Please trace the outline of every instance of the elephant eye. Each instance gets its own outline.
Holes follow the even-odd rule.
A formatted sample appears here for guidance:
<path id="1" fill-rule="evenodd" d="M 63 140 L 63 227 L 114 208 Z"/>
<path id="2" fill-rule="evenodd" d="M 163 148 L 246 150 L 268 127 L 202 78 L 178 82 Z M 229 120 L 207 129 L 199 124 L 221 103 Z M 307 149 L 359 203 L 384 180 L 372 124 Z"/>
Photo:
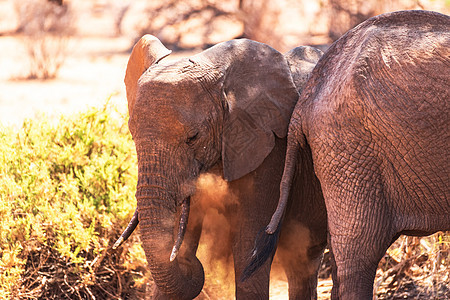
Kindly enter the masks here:
<path id="1" fill-rule="evenodd" d="M 186 141 L 187 144 L 191 144 L 198 138 L 199 134 L 199 132 L 196 132 L 196 133 L 188 137 Z"/>

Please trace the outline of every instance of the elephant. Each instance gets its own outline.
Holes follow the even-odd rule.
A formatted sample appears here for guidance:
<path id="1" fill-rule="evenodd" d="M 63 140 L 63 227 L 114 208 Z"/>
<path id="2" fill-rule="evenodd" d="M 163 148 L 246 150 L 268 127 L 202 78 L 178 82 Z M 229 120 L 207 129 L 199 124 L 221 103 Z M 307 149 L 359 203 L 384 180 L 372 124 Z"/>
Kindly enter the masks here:
<path id="1" fill-rule="evenodd" d="M 137 209 L 129 225 L 113 248 L 118 247 L 131 233 L 139 222 L 141 238 L 150 271 L 157 287 L 154 297 L 164 299 L 193 299 L 201 292 L 204 282 L 204 270 L 196 255 L 203 224 L 187 220 L 201 220 L 204 216 L 195 209 L 198 205 L 196 183 L 200 175 L 211 172 L 225 178 L 233 201 L 225 202 L 223 213 L 231 225 L 230 234 L 235 273 L 236 299 L 268 299 L 271 258 L 246 282 L 239 281 L 249 252 L 253 245 L 253 237 L 263 225 L 268 222 L 277 204 L 287 142 L 288 123 L 299 94 L 311 71 L 322 54 L 320 50 L 309 47 L 298 47 L 284 55 L 265 44 L 245 39 L 239 39 L 221 43 L 193 56 L 172 61 L 165 59 L 171 53 L 155 36 L 145 35 L 134 46 L 128 62 L 125 78 L 129 115 L 129 129 L 135 143 L 138 161 Z M 300 232 L 308 238 L 308 242 L 301 241 L 306 254 L 300 259 L 293 261 L 284 256 L 281 261 L 288 276 L 290 299 L 310 299 L 316 292 L 318 267 L 327 241 L 325 215 L 325 205 L 317 180 L 309 190 L 300 190 L 293 194 L 309 203 L 317 203 L 317 212 L 288 214 L 286 220 L 294 225 L 280 235 L 280 252 L 286 254 L 299 247 L 298 241 L 289 240 L 289 236 Z M 304 175 L 295 180 L 312 182 L 311 176 Z"/>
<path id="2" fill-rule="evenodd" d="M 320 182 L 326 206 L 328 229 L 328 244 L 332 254 L 332 299 L 372 299 L 374 279 L 378 263 L 390 245 L 402 234 L 420 236 L 450 230 L 450 168 L 448 158 L 450 139 L 449 122 L 450 16 L 428 11 L 400 11 L 380 15 L 367 20 L 349 31 L 333 44 L 319 61 L 306 84 L 293 112 L 289 126 L 287 151 L 278 207 L 265 231 L 256 241 L 251 265 L 258 259 L 262 262 L 274 249 L 264 246 L 276 239 L 276 235 L 291 188 L 297 187 L 293 176 L 306 153 L 312 159 L 315 173 Z"/>

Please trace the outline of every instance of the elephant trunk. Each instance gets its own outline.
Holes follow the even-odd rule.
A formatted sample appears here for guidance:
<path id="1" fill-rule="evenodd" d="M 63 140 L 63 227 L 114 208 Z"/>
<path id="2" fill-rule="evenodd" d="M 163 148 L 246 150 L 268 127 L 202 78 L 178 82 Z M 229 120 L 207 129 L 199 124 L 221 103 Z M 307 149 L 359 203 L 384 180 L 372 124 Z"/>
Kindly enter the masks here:
<path id="1" fill-rule="evenodd" d="M 149 170 L 149 164 L 140 165 L 137 190 L 136 194 L 140 229 L 142 242 L 150 270 L 154 280 L 160 291 L 171 299 L 193 299 L 201 292 L 204 282 L 204 273 L 202 265 L 195 255 L 176 256 L 182 241 L 189 211 L 189 197 L 182 202 L 181 215 L 177 212 L 177 206 L 173 195 L 167 190 L 172 190 L 169 184 L 161 181 L 165 176 L 160 175 L 153 167 Z M 178 235 L 175 242 L 174 237 L 178 231 Z"/>

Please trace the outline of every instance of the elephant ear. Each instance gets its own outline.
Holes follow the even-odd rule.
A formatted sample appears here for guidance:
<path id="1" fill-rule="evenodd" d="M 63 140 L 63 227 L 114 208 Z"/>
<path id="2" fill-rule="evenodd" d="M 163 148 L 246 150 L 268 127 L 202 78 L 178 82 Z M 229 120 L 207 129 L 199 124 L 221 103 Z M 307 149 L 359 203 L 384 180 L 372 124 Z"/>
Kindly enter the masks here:
<path id="1" fill-rule="evenodd" d="M 132 115 L 133 110 L 136 98 L 137 88 L 137 83 L 142 74 L 152 65 L 159 62 L 160 60 L 169 55 L 172 51 L 168 49 L 161 43 L 159 39 L 151 35 L 147 34 L 140 38 L 140 39 L 134 46 L 128 62 L 124 81 L 126 86 L 126 91 L 128 103 L 129 114 Z"/>
<path id="2" fill-rule="evenodd" d="M 193 63 L 197 60 L 213 67 L 216 71 L 219 70 L 220 78 L 218 82 L 225 111 L 222 138 L 222 155 L 224 178 L 229 181 L 235 180 L 255 170 L 271 152 L 275 144 L 275 135 L 281 138 L 286 137 L 289 122 L 293 109 L 298 99 L 298 95 L 286 60 L 282 54 L 267 45 L 246 39 L 240 39 L 219 44 L 192 58 Z"/>
<path id="3" fill-rule="evenodd" d="M 299 94 L 301 94 L 302 90 L 310 76 L 312 71 L 320 58 L 322 57 L 323 53 L 322 51 L 313 47 L 307 46 L 300 46 L 291 50 L 284 55 L 289 65 L 293 80 Z"/>

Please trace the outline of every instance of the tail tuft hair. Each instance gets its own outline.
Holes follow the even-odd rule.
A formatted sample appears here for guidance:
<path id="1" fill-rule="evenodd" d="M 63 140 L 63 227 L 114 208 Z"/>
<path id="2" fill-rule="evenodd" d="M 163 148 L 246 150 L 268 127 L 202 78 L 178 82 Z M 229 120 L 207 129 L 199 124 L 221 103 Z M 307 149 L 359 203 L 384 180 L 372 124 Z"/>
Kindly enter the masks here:
<path id="1" fill-rule="evenodd" d="M 249 258 L 249 262 L 245 268 L 241 276 L 240 281 L 243 282 L 249 278 L 255 272 L 270 258 L 272 259 L 275 253 L 279 237 L 280 229 L 280 224 L 276 230 L 273 234 L 266 234 L 266 228 L 262 229 L 258 234 L 257 238 L 256 238 L 254 247 L 252 250 L 251 257 Z"/>

